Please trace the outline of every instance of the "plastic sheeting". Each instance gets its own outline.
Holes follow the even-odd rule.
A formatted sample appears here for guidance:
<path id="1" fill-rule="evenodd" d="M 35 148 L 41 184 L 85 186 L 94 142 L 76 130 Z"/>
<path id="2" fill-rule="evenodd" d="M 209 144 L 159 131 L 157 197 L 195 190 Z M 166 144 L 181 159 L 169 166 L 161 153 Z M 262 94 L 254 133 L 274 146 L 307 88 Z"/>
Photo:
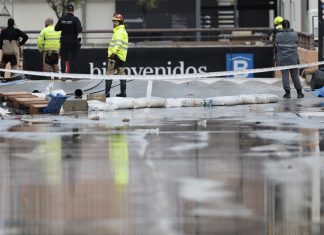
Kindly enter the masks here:
<path id="1" fill-rule="evenodd" d="M 150 108 L 161 108 L 184 107 L 191 107 L 214 106 L 227 106 L 247 104 L 257 104 L 274 103 L 279 101 L 279 97 L 275 95 L 271 94 L 251 94 L 247 95 L 229 96 L 217 97 L 213 97 L 204 99 L 196 98 L 169 98 L 167 99 L 158 97 L 146 98 L 127 98 L 117 97 L 107 98 L 105 103 L 100 101 L 92 100 L 88 101 L 89 111 L 105 111 L 121 109 L 127 109 Z"/>
<path id="2" fill-rule="evenodd" d="M 314 96 L 319 97 L 324 97 L 324 87 L 314 90 L 314 93 L 313 91 Z"/>
<path id="3" fill-rule="evenodd" d="M 0 116 L 6 116 L 6 115 L 11 113 L 7 110 L 9 109 L 7 109 L 0 107 Z"/>

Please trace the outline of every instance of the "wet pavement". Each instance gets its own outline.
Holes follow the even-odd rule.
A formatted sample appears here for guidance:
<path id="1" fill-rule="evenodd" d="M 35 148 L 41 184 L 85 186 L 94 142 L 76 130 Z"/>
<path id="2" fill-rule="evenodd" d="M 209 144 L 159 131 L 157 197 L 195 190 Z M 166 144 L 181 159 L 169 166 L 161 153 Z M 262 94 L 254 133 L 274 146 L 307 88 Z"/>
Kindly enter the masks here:
<path id="1" fill-rule="evenodd" d="M 215 235 L 247 235 L 254 234 L 277 235 L 323 235 L 323 188 L 324 114 L 322 106 L 324 98 L 316 98 L 306 88 L 305 99 L 280 99 L 279 103 L 215 107 L 122 110 L 89 113 L 79 112 L 65 113 L 59 116 L 39 116 L 33 117 L 12 115 L 0 121 L 0 235 L 42 235 L 46 234 L 65 235 L 105 234 L 138 235 Z M 155 83 L 153 95 L 165 97 L 204 97 L 212 96 L 257 93 L 271 93 L 282 96 L 281 84 L 265 85 L 254 81 L 240 85 L 224 82 L 209 85 L 195 82 L 178 85 L 167 83 Z M 144 84 L 134 84 L 128 86 L 129 96 L 139 97 L 145 94 Z M 25 90 L 45 87 L 44 82 L 30 83 L 24 85 Z M 64 87 L 72 91 L 76 83 L 56 83 L 58 88 Z M 0 87 L 0 91 L 16 91 L 17 87 Z M 27 121 L 37 119 L 42 123 L 34 124 Z"/>

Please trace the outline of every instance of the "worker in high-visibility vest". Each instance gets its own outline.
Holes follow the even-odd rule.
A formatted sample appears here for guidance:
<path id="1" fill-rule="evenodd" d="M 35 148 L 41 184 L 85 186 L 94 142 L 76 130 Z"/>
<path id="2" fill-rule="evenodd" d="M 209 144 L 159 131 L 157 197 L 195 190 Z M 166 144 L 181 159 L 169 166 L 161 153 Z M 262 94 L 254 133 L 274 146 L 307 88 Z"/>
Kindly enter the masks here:
<path id="1" fill-rule="evenodd" d="M 124 23 L 124 19 L 121 14 L 115 13 L 112 20 L 114 26 L 112 39 L 109 45 L 108 52 L 108 56 L 107 75 L 114 75 L 116 70 L 118 75 L 125 75 L 125 70 L 124 68 L 127 56 L 128 46 L 128 35 L 125 28 Z M 115 95 L 121 97 L 126 97 L 126 80 L 120 80 L 120 94 Z M 110 91 L 112 83 L 112 80 L 106 80 L 106 84 L 105 91 L 106 97 L 110 97 Z"/>
<path id="2" fill-rule="evenodd" d="M 41 31 L 37 41 L 38 50 L 43 54 L 43 71 L 46 72 L 54 72 L 58 73 L 59 71 L 59 58 L 60 42 L 61 32 L 59 31 L 55 31 L 53 21 L 53 19 L 49 18 L 45 20 L 45 28 Z"/>

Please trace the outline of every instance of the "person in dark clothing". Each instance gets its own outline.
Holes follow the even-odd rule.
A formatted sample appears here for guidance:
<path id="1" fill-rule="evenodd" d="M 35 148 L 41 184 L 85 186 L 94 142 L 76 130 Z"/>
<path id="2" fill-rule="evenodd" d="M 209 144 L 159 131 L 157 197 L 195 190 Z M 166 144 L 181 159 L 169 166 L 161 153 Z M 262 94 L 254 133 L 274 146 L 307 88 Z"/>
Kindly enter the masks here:
<path id="1" fill-rule="evenodd" d="M 284 20 L 282 24 L 284 29 L 278 31 L 276 35 L 275 43 L 277 50 L 277 56 L 276 61 L 279 66 L 284 66 L 295 65 L 299 64 L 298 49 L 297 51 L 298 43 L 298 36 L 296 32 L 292 29 L 290 29 L 290 23 L 288 20 Z M 291 98 L 290 91 L 289 73 L 290 73 L 294 86 L 297 92 L 297 98 L 302 98 L 305 96 L 302 92 L 302 88 L 299 76 L 298 67 L 293 69 L 285 70 L 281 70 L 282 76 L 283 87 L 285 91 L 284 98 Z"/>
<path id="2" fill-rule="evenodd" d="M 17 70 L 18 66 L 19 50 L 19 46 L 21 46 L 25 44 L 28 39 L 28 36 L 23 32 L 17 28 L 14 27 L 15 23 L 14 19 L 13 18 L 9 18 L 7 24 L 8 27 L 3 29 L 1 32 L 0 37 L 0 48 L 2 51 L 2 56 L 0 64 L 0 68 L 4 69 L 9 62 L 11 66 L 11 69 L 16 70 Z M 4 72 L 0 72 L 0 75 L 3 79 L 4 75 Z"/>
<path id="3" fill-rule="evenodd" d="M 78 17 L 74 16 L 74 6 L 70 2 L 67 6 L 67 13 L 59 19 L 55 27 L 55 31 L 61 31 L 61 37 L 60 41 L 61 45 L 60 51 L 61 61 L 61 71 L 64 73 L 77 73 L 77 65 L 78 53 L 80 49 L 81 45 L 80 41 L 78 38 L 78 34 L 82 32 L 82 28 L 81 23 Z"/>

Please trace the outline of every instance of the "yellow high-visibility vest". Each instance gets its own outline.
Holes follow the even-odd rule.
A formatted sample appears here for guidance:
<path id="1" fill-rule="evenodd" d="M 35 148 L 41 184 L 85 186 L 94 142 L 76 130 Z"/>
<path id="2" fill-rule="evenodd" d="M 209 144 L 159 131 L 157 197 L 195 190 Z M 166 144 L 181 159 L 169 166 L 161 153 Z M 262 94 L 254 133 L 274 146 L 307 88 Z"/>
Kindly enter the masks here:
<path id="1" fill-rule="evenodd" d="M 55 31 L 54 29 L 54 25 L 49 25 L 49 26 L 43 29 L 38 37 L 37 44 L 39 51 L 48 51 L 50 50 L 59 51 L 60 47 L 60 43 L 61 31 Z"/>
<path id="2" fill-rule="evenodd" d="M 128 35 L 127 33 L 124 25 L 120 25 L 116 27 L 113 30 L 114 33 L 111 41 L 109 45 L 108 52 L 108 56 L 109 58 L 111 54 L 116 54 L 120 60 L 125 62 L 126 61 L 128 46 Z"/>

